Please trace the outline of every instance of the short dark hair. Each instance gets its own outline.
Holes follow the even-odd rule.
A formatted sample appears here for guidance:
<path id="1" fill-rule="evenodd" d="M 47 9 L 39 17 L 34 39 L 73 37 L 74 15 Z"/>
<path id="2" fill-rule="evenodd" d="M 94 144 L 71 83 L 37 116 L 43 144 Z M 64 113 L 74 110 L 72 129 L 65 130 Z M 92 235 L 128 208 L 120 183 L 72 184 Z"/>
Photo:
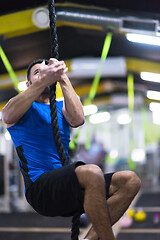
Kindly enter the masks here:
<path id="1" fill-rule="evenodd" d="M 42 64 L 40 63 L 45 62 L 46 65 L 48 65 L 49 61 L 48 59 L 36 59 L 38 60 L 34 60 L 28 67 L 27 74 L 27 80 L 30 81 L 30 72 L 32 67 L 37 64 Z"/>

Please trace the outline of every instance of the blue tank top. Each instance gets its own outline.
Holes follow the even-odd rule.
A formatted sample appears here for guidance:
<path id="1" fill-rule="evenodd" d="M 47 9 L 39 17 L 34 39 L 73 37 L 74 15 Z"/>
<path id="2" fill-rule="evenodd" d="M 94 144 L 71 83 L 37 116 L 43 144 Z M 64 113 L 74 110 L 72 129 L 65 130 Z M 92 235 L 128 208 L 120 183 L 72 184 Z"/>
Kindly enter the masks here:
<path id="1" fill-rule="evenodd" d="M 35 101 L 30 108 L 18 122 L 14 125 L 8 128 L 10 134 L 18 154 L 19 158 L 19 165 L 25 181 L 25 186 L 28 187 L 30 183 L 35 181 L 42 173 L 47 172 L 54 169 L 62 167 L 60 159 L 56 149 L 55 142 L 53 136 L 51 121 L 50 112 L 50 105 L 49 105 Z M 57 109 L 57 113 L 60 132 L 63 145 L 67 156 L 69 161 L 68 151 L 70 138 L 70 129 L 62 114 L 63 101 L 56 101 Z"/>

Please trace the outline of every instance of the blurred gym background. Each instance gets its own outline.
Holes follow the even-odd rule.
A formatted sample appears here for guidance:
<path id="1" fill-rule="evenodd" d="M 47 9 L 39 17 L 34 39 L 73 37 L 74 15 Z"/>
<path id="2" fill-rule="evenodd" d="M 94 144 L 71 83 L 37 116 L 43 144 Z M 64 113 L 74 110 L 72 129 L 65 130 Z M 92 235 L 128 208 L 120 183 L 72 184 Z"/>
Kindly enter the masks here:
<path id="1" fill-rule="evenodd" d="M 83 104 L 86 121 L 84 125 L 75 129 L 71 129 L 70 156 L 72 162 L 82 160 L 89 164 L 94 163 L 100 166 L 105 173 L 129 169 L 135 171 L 142 181 L 142 188 L 130 210 L 132 210 L 124 221 L 119 222 L 118 226 L 115 230 L 118 239 L 141 239 L 145 236 L 149 240 L 154 236 L 154 240 L 160 239 L 160 186 L 160 47 L 160 5 L 157 0 L 150 1 L 146 0 L 129 2 L 124 0 L 115 1 L 93 0 L 79 1 L 81 0 L 61 1 L 55 1 L 60 59 L 64 59 L 69 70 L 68 75 L 75 90 Z M 0 111 L 9 99 L 25 89 L 26 71 L 29 64 L 34 60 L 40 58 L 50 58 L 50 36 L 47 0 L 24 0 L 20 2 L 16 0 L 8 2 L 3 1 L 0 6 Z M 52 239 L 69 239 L 68 229 L 70 225 L 66 220 L 59 218 L 52 222 L 34 214 L 24 198 L 23 181 L 19 171 L 18 160 L 12 141 L 4 123 L 0 112 L 0 239 L 32 239 L 44 235 L 40 233 L 22 231 L 22 227 L 43 227 L 50 228 L 51 233 L 43 237 L 47 240 Z M 85 215 L 81 219 L 82 233 L 90 223 Z M 61 89 L 57 85 L 57 98 L 62 97 Z M 143 213 L 137 221 L 135 216 L 137 212 Z M 15 227 L 20 227 L 20 232 L 15 231 Z M 21 226 L 22 218 L 26 220 Z M 51 232 L 54 227 L 59 230 Z M 126 227 L 129 220 L 131 224 Z"/>

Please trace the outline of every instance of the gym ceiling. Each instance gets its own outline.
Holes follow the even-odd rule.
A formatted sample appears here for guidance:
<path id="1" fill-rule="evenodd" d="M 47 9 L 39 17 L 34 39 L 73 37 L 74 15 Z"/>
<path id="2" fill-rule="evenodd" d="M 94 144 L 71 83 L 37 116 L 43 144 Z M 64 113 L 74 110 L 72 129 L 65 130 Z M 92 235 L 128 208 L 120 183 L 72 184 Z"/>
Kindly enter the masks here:
<path id="1" fill-rule="evenodd" d="M 110 76 L 102 76 L 95 99 L 104 102 L 113 94 L 127 94 L 127 73 L 129 72 L 133 73 L 135 84 L 135 91 L 141 94 L 145 97 L 147 90 L 151 90 L 160 91 L 160 84 L 152 82 L 144 81 L 140 78 L 140 71 L 149 72 L 160 73 L 160 46 L 129 42 L 126 38 L 126 33 L 130 32 L 154 35 L 160 32 L 160 5 L 159 0 L 136 0 L 132 1 L 124 0 L 78 0 L 62 1 L 56 0 L 57 27 L 60 59 L 65 59 L 69 69 L 74 58 L 79 59 L 96 58 L 100 58 L 105 38 L 108 32 L 112 32 L 112 40 L 108 55 L 109 58 L 117 59 L 119 57 L 125 60 L 127 71 L 125 76 L 111 74 Z M 50 32 L 49 27 L 42 28 L 36 26 L 33 20 L 33 15 L 37 8 L 47 8 L 48 1 L 44 0 L 26 0 L 20 1 L 16 0 L 14 1 L 2 1 L 0 5 L 0 45 L 5 53 L 19 81 L 25 80 L 25 74 L 27 67 L 34 59 L 50 57 Z M 17 92 L 9 75 L 3 63 L 2 59 L 0 59 L 0 111 L 7 100 L 17 94 Z M 80 97 L 85 98 L 89 92 L 94 77 L 71 77 L 71 81 Z M 117 64 L 111 69 L 118 68 Z M 105 88 L 103 83 L 109 87 Z"/>

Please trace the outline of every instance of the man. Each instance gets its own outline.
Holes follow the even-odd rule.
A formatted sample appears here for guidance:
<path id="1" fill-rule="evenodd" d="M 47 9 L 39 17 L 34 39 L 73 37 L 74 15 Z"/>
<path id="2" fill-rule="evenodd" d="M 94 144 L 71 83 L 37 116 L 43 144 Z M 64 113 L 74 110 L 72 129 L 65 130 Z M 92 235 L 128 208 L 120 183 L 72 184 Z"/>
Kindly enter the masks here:
<path id="1" fill-rule="evenodd" d="M 63 102 L 57 102 L 57 112 L 60 131 L 62 140 L 66 154 L 68 157 L 69 134 L 69 126 L 74 127 L 78 127 L 84 123 L 84 117 L 82 105 L 73 88 L 66 74 L 67 70 L 65 63 L 52 58 L 49 62 L 41 60 L 36 61 L 29 66 L 28 73 L 27 89 L 10 100 L 2 110 L 3 121 L 6 123 L 19 156 L 20 169 L 23 175 L 25 184 L 25 191 L 27 200 L 35 210 L 41 214 L 48 216 L 72 216 L 78 209 L 81 213 L 85 212 L 93 225 L 85 239 L 94 240 L 100 239 L 103 240 L 115 240 L 111 227 L 124 213 L 137 193 L 140 187 L 140 181 L 136 174 L 130 171 L 123 171 L 104 175 L 99 167 L 91 164 L 87 165 L 82 162 L 74 163 L 68 166 L 62 167 L 55 145 L 53 138 L 50 116 L 49 101 L 49 86 L 58 81 L 61 86 L 64 98 Z"/>

